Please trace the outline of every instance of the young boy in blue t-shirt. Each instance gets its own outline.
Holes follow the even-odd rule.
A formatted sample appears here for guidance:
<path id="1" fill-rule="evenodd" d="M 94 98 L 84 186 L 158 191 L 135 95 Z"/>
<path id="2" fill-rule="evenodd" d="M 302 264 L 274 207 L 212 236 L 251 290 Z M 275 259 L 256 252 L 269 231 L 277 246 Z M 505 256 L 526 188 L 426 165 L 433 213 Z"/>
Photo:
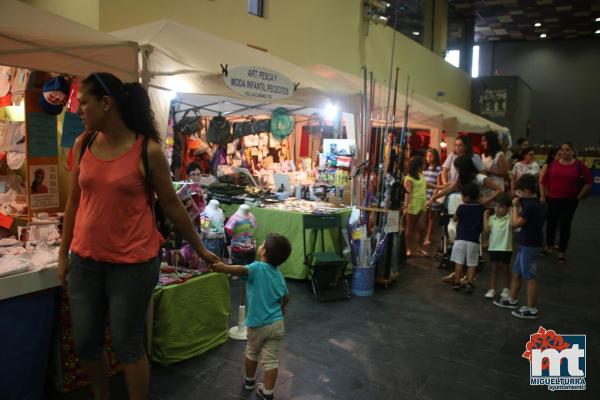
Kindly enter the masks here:
<path id="1" fill-rule="evenodd" d="M 544 208 L 537 197 L 538 180 L 534 175 L 525 174 L 517 181 L 517 196 L 513 201 L 511 216 L 512 227 L 519 229 L 518 234 L 518 248 L 512 270 L 513 270 L 510 296 L 493 301 L 495 306 L 513 309 L 512 315 L 518 318 L 527 319 L 538 319 L 537 299 L 538 295 L 538 289 L 536 281 L 536 260 L 541 252 L 544 243 L 543 228 L 545 220 L 545 213 Z M 523 279 L 526 281 L 527 295 L 527 305 L 518 309 L 518 303 L 517 299 Z"/>
<path id="2" fill-rule="evenodd" d="M 291 245 L 288 239 L 278 234 L 269 234 L 257 252 L 260 261 L 255 262 L 246 266 L 236 265 L 228 265 L 221 263 L 213 264 L 212 268 L 213 272 L 219 272 L 242 276 L 242 280 L 247 281 L 247 298 L 248 312 L 246 322 L 248 329 L 248 338 L 245 353 L 245 373 L 244 388 L 249 391 L 254 389 L 256 380 L 255 376 L 259 358 L 261 359 L 264 371 L 264 384 L 259 384 L 257 390 L 258 397 L 265 400 L 272 400 L 274 386 L 277 378 L 279 345 L 284 335 L 284 317 L 285 307 L 290 299 L 284 277 L 277 267 L 287 260 L 291 252 Z"/>

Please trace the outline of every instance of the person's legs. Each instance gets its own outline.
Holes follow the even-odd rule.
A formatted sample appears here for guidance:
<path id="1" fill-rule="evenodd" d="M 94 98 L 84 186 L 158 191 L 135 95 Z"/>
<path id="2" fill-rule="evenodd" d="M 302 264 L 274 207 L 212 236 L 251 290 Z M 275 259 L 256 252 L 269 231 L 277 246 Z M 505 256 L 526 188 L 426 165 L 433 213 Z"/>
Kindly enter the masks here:
<path id="1" fill-rule="evenodd" d="M 278 373 L 278 358 L 280 343 L 283 338 L 285 330 L 283 321 L 278 321 L 269 326 L 269 332 L 268 337 L 263 346 L 261 354 L 264 371 L 264 389 L 266 394 L 272 394 L 276 381 Z"/>
<path id="2" fill-rule="evenodd" d="M 521 286 L 521 277 L 519 273 L 517 273 L 513 272 L 512 276 L 512 280 L 510 290 L 510 300 L 516 300 L 518 296 Z"/>
<path id="3" fill-rule="evenodd" d="M 259 359 L 265 339 L 264 331 L 264 327 L 254 328 L 248 326 L 247 340 L 247 344 L 245 348 L 245 377 L 244 384 L 246 390 L 253 390 L 256 382 L 256 373 Z"/>
<path id="4" fill-rule="evenodd" d="M 68 278 L 68 289 L 69 303 L 75 350 L 80 359 L 81 364 L 91 382 L 92 389 L 95 400 L 104 400 L 109 398 L 109 386 L 107 376 L 108 360 L 103 347 L 107 301 L 105 293 L 105 270 L 100 264 L 73 254 L 70 259 L 70 266 Z"/>
<path id="5" fill-rule="evenodd" d="M 422 254 L 426 253 L 423 248 L 423 244 L 426 233 L 426 221 L 427 217 L 426 215 L 426 211 L 421 211 L 417 216 L 417 227 L 418 237 L 416 241 L 417 250 Z"/>
<path id="6" fill-rule="evenodd" d="M 560 217 L 559 224 L 560 235 L 559 242 L 559 256 L 561 255 L 564 257 L 570 238 L 572 221 L 577 207 L 578 203 L 577 199 L 567 199 L 562 201 Z"/>
<path id="7" fill-rule="evenodd" d="M 500 264 L 497 262 L 493 262 L 492 265 L 492 271 L 490 281 L 490 289 L 491 289 L 495 291 L 497 290 L 497 278 L 499 267 Z"/>
<path id="8" fill-rule="evenodd" d="M 454 283 L 460 283 L 460 281 L 462 277 L 463 268 L 463 264 L 455 263 Z"/>
<path id="9" fill-rule="evenodd" d="M 414 253 L 416 231 L 415 229 L 417 218 L 419 216 L 406 213 L 406 221 L 407 223 L 405 236 L 407 251 L 407 256 L 412 256 Z"/>
<path id="10" fill-rule="evenodd" d="M 476 273 L 476 266 L 469 266 L 468 268 L 467 275 L 468 283 L 473 284 L 475 275 Z"/>
<path id="11" fill-rule="evenodd" d="M 499 263 L 499 270 L 503 272 L 504 278 L 504 288 L 509 288 L 511 283 L 510 280 L 510 272 L 509 263 Z"/>
<path id="12" fill-rule="evenodd" d="M 425 246 L 431 244 L 431 239 L 436 219 L 436 211 L 432 209 L 431 209 L 427 211 L 428 220 L 427 223 L 427 229 L 424 243 L 422 244 Z"/>
<path id="13" fill-rule="evenodd" d="M 535 309 L 537 305 L 537 298 L 538 292 L 537 287 L 537 283 L 535 279 L 529 279 L 525 282 L 527 282 L 527 304 L 529 308 L 533 308 Z"/>
<path id="14" fill-rule="evenodd" d="M 560 201 L 548 198 L 547 201 L 546 229 L 546 249 L 551 250 L 555 244 L 556 234 L 560 212 L 560 207 L 559 202 Z"/>
<path id="15" fill-rule="evenodd" d="M 111 265 L 106 285 L 109 302 L 109 311 L 111 328 L 113 336 L 113 346 L 118 360 L 122 363 L 130 400 L 147 400 L 149 393 L 149 366 L 145 346 L 146 320 L 148 305 L 159 278 L 160 262 L 159 256 L 145 263 L 122 265 Z"/>

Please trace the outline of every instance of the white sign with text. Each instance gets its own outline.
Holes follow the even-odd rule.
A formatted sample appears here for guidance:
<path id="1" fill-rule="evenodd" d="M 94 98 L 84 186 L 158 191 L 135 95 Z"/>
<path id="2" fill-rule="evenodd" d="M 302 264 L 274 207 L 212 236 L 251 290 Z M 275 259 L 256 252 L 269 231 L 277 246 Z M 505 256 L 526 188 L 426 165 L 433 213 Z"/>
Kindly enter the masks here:
<path id="1" fill-rule="evenodd" d="M 242 96 L 256 98 L 269 101 L 283 99 L 291 96 L 294 91 L 294 83 L 288 78 L 274 71 L 265 68 L 255 67 L 238 67 L 230 69 L 225 77 L 224 74 L 224 81 L 229 88 Z"/>

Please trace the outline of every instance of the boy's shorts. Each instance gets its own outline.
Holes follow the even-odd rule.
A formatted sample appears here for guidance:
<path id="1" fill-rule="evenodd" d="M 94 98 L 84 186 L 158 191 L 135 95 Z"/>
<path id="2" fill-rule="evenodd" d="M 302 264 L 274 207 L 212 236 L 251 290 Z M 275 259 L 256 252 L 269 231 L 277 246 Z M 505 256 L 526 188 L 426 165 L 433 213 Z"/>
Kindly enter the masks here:
<path id="1" fill-rule="evenodd" d="M 463 240 L 458 240 L 454 242 L 452 247 L 452 251 L 450 260 L 456 264 L 465 265 L 468 267 L 474 267 L 478 266 L 479 262 L 480 248 L 480 244 Z"/>
<path id="2" fill-rule="evenodd" d="M 254 328 L 248 327 L 248 334 L 247 345 L 245 351 L 245 357 L 253 361 L 259 361 L 260 357 L 264 370 L 267 371 L 278 368 L 278 356 L 280 344 L 285 332 L 284 323 L 283 319 L 272 324 Z"/>
<path id="3" fill-rule="evenodd" d="M 512 257 L 512 251 L 488 251 L 489 257 L 491 262 L 496 262 L 506 264 L 510 264 Z"/>
<path id="4" fill-rule="evenodd" d="M 542 249 L 541 247 L 534 247 L 520 246 L 517 251 L 515 259 L 512 270 L 515 274 L 516 273 L 520 274 L 523 279 L 528 280 L 535 279 L 536 275 L 536 260 L 540 253 Z"/>

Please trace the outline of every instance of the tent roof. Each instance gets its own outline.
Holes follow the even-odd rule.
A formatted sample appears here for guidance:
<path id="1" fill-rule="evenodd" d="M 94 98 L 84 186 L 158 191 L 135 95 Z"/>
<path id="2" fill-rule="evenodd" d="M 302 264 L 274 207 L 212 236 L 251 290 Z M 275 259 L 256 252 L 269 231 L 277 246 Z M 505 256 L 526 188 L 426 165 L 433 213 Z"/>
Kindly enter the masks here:
<path id="1" fill-rule="evenodd" d="M 293 104 L 319 106 L 328 98 L 345 97 L 359 93 L 352 87 L 342 86 L 327 80 L 299 66 L 286 61 L 273 55 L 199 30 L 170 20 L 165 19 L 111 33 L 121 39 L 135 41 L 150 52 L 146 57 L 148 73 L 147 77 L 150 85 L 175 91 L 179 93 L 193 93 L 205 95 L 222 96 L 249 101 L 230 90 L 225 84 L 222 78 L 221 64 L 231 68 L 241 66 L 255 66 L 267 68 L 279 72 L 300 85 L 294 95 L 281 101 Z"/>
<path id="2" fill-rule="evenodd" d="M 138 80 L 138 48 L 136 44 L 121 40 L 68 19 L 15 0 L 3 0 L 0 15 L 0 65 L 16 66 L 36 70 L 65 73 L 83 76 L 95 71 L 103 71 L 112 73 L 124 80 Z"/>
<path id="3" fill-rule="evenodd" d="M 438 126 L 442 125 L 442 120 L 456 120 L 456 127 L 458 131 L 480 133 L 491 130 L 502 132 L 508 131 L 508 129 L 450 103 L 444 103 L 436 101 L 422 95 L 416 94 L 411 94 L 409 100 L 410 109 L 409 120 L 409 126 L 413 123 L 426 126 Z M 335 69 L 326 65 L 319 64 L 309 67 L 310 70 L 326 78 L 339 83 L 353 86 L 362 91 L 363 83 L 362 79 L 357 76 Z M 388 87 L 378 83 L 375 92 L 375 108 L 381 110 L 386 108 Z M 406 100 L 406 95 L 403 93 L 398 93 L 398 98 L 396 114 L 396 121 L 401 121 L 403 110 Z"/>

